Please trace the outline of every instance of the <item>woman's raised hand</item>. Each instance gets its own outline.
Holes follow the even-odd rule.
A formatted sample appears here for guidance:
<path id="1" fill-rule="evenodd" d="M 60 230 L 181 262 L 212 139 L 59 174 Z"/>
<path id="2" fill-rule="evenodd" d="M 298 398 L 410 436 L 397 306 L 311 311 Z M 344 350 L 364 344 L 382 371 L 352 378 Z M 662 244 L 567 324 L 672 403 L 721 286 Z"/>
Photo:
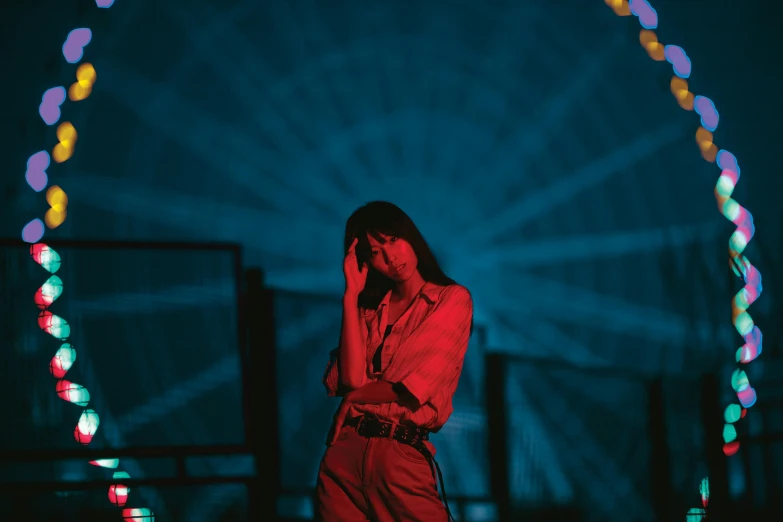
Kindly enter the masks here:
<path id="1" fill-rule="evenodd" d="M 357 296 L 363 291 L 367 280 L 368 268 L 366 263 L 359 267 L 355 250 L 358 243 L 358 238 L 354 238 L 354 240 L 349 247 L 348 252 L 344 260 L 344 272 L 346 283 L 346 294 Z"/>

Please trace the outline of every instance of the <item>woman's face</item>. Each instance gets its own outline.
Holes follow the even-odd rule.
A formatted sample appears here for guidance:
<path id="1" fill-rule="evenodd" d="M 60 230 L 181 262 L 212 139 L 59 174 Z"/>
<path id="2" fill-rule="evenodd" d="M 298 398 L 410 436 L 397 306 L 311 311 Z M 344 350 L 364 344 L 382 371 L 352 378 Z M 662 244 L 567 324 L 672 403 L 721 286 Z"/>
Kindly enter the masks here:
<path id="1" fill-rule="evenodd" d="M 370 247 L 370 263 L 380 274 L 396 282 L 406 281 L 416 273 L 418 260 L 412 246 L 405 240 L 397 237 L 380 234 L 383 242 L 379 242 L 369 232 L 367 236 Z"/>

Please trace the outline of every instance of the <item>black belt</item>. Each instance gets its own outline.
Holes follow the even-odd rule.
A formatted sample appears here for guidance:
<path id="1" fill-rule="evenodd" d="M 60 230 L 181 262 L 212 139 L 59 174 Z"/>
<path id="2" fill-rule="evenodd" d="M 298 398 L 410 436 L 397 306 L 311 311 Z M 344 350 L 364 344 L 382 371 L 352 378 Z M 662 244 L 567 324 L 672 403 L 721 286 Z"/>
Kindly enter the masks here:
<path id="1" fill-rule="evenodd" d="M 378 437 L 391 438 L 405 444 L 412 445 L 420 440 L 425 441 L 429 440 L 429 432 L 427 429 L 398 424 L 382 421 L 376 417 L 367 415 L 354 418 L 345 422 L 346 425 L 357 428 L 359 435 L 366 437 Z"/>
<path id="2" fill-rule="evenodd" d="M 366 415 L 346 420 L 345 425 L 356 428 L 359 435 L 365 437 L 380 437 L 393 439 L 401 443 L 409 445 L 419 451 L 426 458 L 435 479 L 436 470 L 440 486 L 442 498 L 450 521 L 454 520 L 449 508 L 442 473 L 432 454 L 423 442 L 429 440 L 429 430 L 421 428 L 382 421 L 375 416 Z"/>

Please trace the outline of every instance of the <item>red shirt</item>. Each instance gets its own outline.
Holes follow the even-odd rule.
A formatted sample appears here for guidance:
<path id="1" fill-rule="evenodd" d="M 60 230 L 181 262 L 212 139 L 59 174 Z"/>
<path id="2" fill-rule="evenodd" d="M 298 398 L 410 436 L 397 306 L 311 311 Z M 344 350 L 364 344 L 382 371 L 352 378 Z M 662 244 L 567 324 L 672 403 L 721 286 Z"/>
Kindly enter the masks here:
<path id="1" fill-rule="evenodd" d="M 391 292 L 387 294 L 376 310 L 361 310 L 360 314 L 366 328 L 366 370 L 364 384 L 379 380 L 403 384 L 417 399 L 421 407 L 414 411 L 397 403 L 353 405 L 347 414 L 348 419 L 365 414 L 373 414 L 384 420 L 426 428 L 434 432 L 442 427 L 453 411 L 452 398 L 456 390 L 469 340 L 473 311 L 471 293 L 461 285 L 438 286 L 432 283 L 427 283 L 408 309 L 397 321 L 384 342 L 383 335 L 387 327 L 385 310 L 389 304 Z M 338 349 L 332 351 L 323 380 L 329 396 L 344 395 L 343 390 L 339 389 Z M 383 340 L 380 373 L 373 372 L 373 356 Z"/>

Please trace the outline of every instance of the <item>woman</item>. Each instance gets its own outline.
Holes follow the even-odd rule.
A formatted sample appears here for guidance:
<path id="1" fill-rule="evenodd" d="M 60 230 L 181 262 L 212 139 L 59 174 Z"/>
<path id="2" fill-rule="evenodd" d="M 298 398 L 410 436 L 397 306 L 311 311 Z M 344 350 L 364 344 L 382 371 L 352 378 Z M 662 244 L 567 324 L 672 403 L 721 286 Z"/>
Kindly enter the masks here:
<path id="1" fill-rule="evenodd" d="M 329 395 L 343 397 L 327 441 L 327 449 L 321 461 L 317 486 L 317 514 L 324 522 L 385 521 L 443 522 L 452 517 L 438 495 L 433 466 L 435 449 L 428 439 L 429 434 L 440 430 L 453 411 L 452 398 L 457 387 L 472 327 L 472 300 L 469 291 L 445 275 L 418 229 L 404 212 L 392 203 L 376 201 L 357 209 L 346 223 L 344 273 L 346 281 L 340 346 L 333 351 L 323 379 Z"/>

